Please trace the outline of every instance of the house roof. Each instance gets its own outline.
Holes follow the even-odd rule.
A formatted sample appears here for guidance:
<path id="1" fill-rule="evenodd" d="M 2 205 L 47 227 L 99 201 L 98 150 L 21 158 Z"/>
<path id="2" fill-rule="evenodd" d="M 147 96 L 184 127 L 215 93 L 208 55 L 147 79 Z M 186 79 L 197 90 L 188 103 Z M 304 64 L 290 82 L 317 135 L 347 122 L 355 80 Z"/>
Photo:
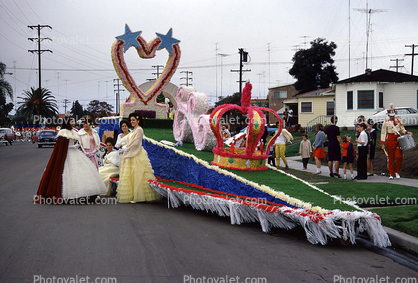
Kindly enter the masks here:
<path id="1" fill-rule="evenodd" d="M 374 71 L 346 79 L 338 81 L 336 84 L 341 83 L 364 82 L 418 82 L 418 76 L 411 75 L 392 71 L 388 70 L 380 69 L 375 71 Z"/>
<path id="2" fill-rule="evenodd" d="M 290 86 L 294 85 L 294 83 L 290 83 L 286 84 L 279 85 L 268 87 L 268 89 L 271 89 L 283 87 Z"/>
<path id="3" fill-rule="evenodd" d="M 330 92 L 331 88 L 331 87 L 323 89 L 319 89 L 312 91 L 308 92 L 297 95 L 296 98 L 305 97 L 315 97 L 326 96 L 335 95 L 335 93 L 334 92 Z"/>
<path id="4" fill-rule="evenodd" d="M 295 97 L 291 98 L 289 98 L 285 100 L 282 101 L 283 104 L 294 104 L 298 103 L 298 99 Z"/>

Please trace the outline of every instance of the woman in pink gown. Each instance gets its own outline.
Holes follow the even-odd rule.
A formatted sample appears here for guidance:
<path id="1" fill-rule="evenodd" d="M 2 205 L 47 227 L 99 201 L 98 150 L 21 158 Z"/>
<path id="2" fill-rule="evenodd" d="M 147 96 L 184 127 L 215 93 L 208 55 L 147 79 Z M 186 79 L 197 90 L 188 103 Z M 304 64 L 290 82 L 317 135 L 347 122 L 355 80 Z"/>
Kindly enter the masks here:
<path id="1" fill-rule="evenodd" d="M 100 143 L 100 139 L 98 135 L 97 131 L 96 131 L 90 127 L 93 121 L 91 117 L 87 115 L 82 118 L 83 124 L 83 129 L 77 132 L 80 137 L 80 143 L 83 151 L 86 155 L 92 162 L 95 166 L 98 171 L 98 164 L 96 154 L 98 150 Z"/>

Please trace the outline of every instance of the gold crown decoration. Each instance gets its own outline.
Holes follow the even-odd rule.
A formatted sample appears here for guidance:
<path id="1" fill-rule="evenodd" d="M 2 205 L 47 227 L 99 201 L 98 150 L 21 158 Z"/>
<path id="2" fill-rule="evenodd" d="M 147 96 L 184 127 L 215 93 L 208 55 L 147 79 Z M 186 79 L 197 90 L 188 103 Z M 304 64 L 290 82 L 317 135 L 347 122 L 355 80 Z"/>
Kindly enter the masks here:
<path id="1" fill-rule="evenodd" d="M 267 169 L 266 163 L 269 153 L 269 149 L 281 132 L 283 127 L 282 119 L 278 116 L 276 112 L 269 108 L 250 106 L 252 85 L 247 82 L 243 90 L 241 100 L 241 106 L 234 104 L 227 104 L 221 105 L 214 109 L 210 117 L 210 121 L 211 129 L 216 138 L 216 145 L 213 151 L 214 155 L 214 159 L 211 163 L 220 167 L 230 169 L 257 171 Z M 237 111 L 248 117 L 248 123 L 246 133 L 246 138 L 245 147 L 235 147 L 233 141 L 230 148 L 225 148 L 222 133 L 221 121 L 224 114 L 229 111 Z M 279 120 L 279 128 L 263 150 L 263 146 L 259 146 L 261 138 L 265 130 L 265 121 L 263 111 L 271 113 Z"/>

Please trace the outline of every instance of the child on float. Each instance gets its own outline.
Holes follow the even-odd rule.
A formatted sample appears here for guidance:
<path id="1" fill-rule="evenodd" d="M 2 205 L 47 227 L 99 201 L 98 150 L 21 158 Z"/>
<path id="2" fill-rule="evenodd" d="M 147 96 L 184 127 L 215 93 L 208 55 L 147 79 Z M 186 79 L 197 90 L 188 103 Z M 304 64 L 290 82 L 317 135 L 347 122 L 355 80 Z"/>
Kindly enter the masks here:
<path id="1" fill-rule="evenodd" d="M 351 175 L 351 179 L 354 179 L 353 168 L 353 163 L 356 156 L 356 153 L 354 149 L 354 145 L 351 142 L 351 136 L 346 134 L 343 138 L 343 147 L 342 145 L 343 151 L 343 155 L 342 159 L 343 167 L 343 179 L 347 179 L 346 172 L 347 164 L 349 167 Z"/>
<path id="2" fill-rule="evenodd" d="M 312 152 L 311 147 L 311 143 L 308 138 L 308 136 L 307 134 L 303 134 L 302 136 L 302 140 L 300 144 L 299 154 L 300 154 L 302 158 L 303 168 L 305 170 L 307 169 L 308 161 L 309 163 L 310 156 Z"/>

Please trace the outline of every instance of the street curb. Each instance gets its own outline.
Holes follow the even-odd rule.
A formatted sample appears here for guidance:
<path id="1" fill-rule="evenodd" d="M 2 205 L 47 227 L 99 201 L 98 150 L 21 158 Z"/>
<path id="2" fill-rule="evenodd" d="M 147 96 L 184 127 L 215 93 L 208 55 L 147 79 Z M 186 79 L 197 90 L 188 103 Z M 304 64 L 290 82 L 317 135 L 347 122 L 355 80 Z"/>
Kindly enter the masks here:
<path id="1" fill-rule="evenodd" d="M 409 251 L 414 251 L 412 252 L 418 253 L 418 238 L 399 231 L 393 229 L 385 226 L 383 226 L 384 229 L 388 235 L 392 245 L 397 245 Z"/>

